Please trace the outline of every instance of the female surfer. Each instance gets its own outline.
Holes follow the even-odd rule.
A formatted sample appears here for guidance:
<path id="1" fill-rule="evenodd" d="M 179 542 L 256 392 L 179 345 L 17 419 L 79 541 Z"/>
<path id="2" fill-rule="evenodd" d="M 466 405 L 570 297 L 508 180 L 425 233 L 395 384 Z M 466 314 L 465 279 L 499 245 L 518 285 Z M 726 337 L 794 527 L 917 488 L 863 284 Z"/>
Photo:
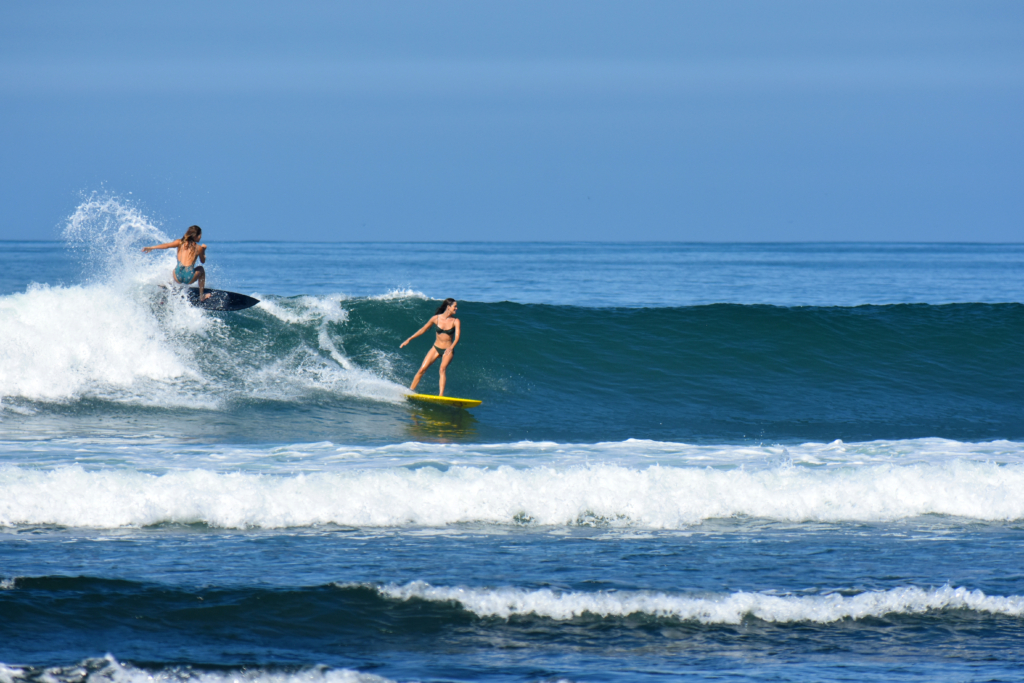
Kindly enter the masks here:
<path id="1" fill-rule="evenodd" d="M 443 396 L 446 383 L 446 370 L 452 359 L 454 348 L 460 339 L 461 327 L 460 321 L 455 316 L 457 309 L 457 302 L 451 298 L 447 298 L 425 325 L 401 344 L 400 348 L 404 347 L 413 339 L 425 333 L 432 325 L 436 327 L 436 338 L 434 344 L 427 353 L 419 370 L 412 381 L 410 389 L 415 390 L 423 374 L 437 358 L 443 358 L 440 367 L 439 391 L 438 396 Z"/>
<path id="2" fill-rule="evenodd" d="M 153 250 L 160 249 L 176 248 L 178 264 L 172 273 L 174 281 L 186 285 L 199 281 L 199 301 L 210 298 L 211 294 L 206 293 L 204 297 L 205 279 L 205 268 L 195 265 L 197 259 L 204 264 L 206 259 L 206 244 L 199 244 L 202 233 L 200 226 L 194 225 L 189 227 L 182 238 L 165 244 L 143 247 L 142 252 L 147 253 Z"/>

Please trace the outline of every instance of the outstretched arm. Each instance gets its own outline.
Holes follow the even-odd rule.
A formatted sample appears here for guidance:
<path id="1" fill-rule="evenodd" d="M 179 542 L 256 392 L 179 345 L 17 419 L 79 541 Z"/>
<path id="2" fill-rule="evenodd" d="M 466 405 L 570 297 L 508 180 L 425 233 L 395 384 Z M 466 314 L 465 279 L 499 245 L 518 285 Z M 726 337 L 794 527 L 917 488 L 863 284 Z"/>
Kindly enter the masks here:
<path id="1" fill-rule="evenodd" d="M 153 250 L 162 249 L 175 248 L 181 245 L 181 240 L 179 239 L 168 243 L 152 246 L 143 247 L 142 250 L 145 254 Z"/>
<path id="2" fill-rule="evenodd" d="M 402 348 L 406 345 L 413 339 L 425 333 L 431 326 L 435 321 L 436 316 L 432 316 L 422 328 L 412 335 L 399 346 Z"/>

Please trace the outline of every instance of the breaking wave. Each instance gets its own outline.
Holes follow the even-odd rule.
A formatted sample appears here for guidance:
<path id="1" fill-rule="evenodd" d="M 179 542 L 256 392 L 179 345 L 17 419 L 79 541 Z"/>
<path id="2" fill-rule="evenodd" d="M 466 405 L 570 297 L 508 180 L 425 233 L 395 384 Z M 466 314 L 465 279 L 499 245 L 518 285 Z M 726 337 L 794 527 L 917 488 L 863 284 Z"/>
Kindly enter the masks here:
<path id="1" fill-rule="evenodd" d="M 135 470 L 87 469 L 78 464 L 47 470 L 12 466 L 0 467 L 0 524 L 7 526 L 39 524 L 73 527 L 138 527 L 163 524 L 201 524 L 224 528 L 289 528 L 332 524 L 357 527 L 442 526 L 467 523 L 544 526 L 572 525 L 681 530 L 711 519 L 752 518 L 790 522 L 881 522 L 933 515 L 988 521 L 1024 520 L 1024 466 L 956 459 L 945 462 L 908 465 L 885 464 L 845 467 L 775 465 L 760 469 L 662 466 L 636 467 L 612 464 L 543 465 L 524 468 L 451 465 L 353 467 L 294 475 L 212 471 L 201 469 L 149 473 Z"/>
<path id="2" fill-rule="evenodd" d="M 84 679 L 92 683 L 388 683 L 391 679 L 347 669 L 332 669 L 324 667 L 315 667 L 297 671 L 279 671 L 250 667 L 232 671 L 203 671 L 190 667 L 176 667 L 151 669 L 120 662 L 110 654 L 105 657 L 90 659 L 75 665 L 67 666 L 38 667 L 18 666 L 0 663 L 0 683 L 80 683 Z"/>
<path id="3" fill-rule="evenodd" d="M 852 594 L 829 593 L 817 595 L 782 595 L 760 592 L 737 592 L 729 594 L 698 596 L 648 591 L 594 592 L 561 592 L 548 589 L 439 587 L 420 581 L 400 585 L 391 584 L 373 587 L 384 597 L 405 601 L 417 599 L 433 603 L 452 602 L 480 617 L 498 617 L 507 619 L 514 616 L 531 615 L 564 621 L 588 615 L 603 617 L 622 617 L 637 615 L 713 624 L 738 624 L 748 617 L 774 623 L 811 622 L 825 624 L 841 620 L 955 610 L 963 610 L 1014 617 L 1024 616 L 1024 596 L 988 596 L 980 591 L 946 585 L 939 588 L 902 587 L 883 591 L 869 591 Z"/>

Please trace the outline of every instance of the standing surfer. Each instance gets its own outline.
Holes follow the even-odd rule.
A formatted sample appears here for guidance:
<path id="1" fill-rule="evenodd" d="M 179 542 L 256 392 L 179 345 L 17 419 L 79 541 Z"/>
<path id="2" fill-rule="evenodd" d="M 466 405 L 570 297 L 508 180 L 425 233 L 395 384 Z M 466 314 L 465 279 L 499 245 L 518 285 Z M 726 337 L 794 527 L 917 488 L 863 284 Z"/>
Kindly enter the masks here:
<path id="1" fill-rule="evenodd" d="M 436 338 L 434 344 L 428 351 L 419 370 L 412 381 L 410 389 L 415 390 L 423 374 L 437 358 L 443 358 L 440 366 L 439 391 L 438 396 L 443 396 L 446 383 L 446 370 L 452 359 L 454 348 L 459 341 L 461 330 L 460 321 L 454 317 L 457 310 L 457 302 L 451 298 L 447 298 L 425 325 L 401 344 L 400 348 L 404 347 L 413 339 L 425 333 L 432 325 L 436 327 Z"/>
<path id="2" fill-rule="evenodd" d="M 143 247 L 142 252 L 147 253 L 156 249 L 176 248 L 178 264 L 172 274 L 175 282 L 187 285 L 199 281 L 199 301 L 209 299 L 212 294 L 206 293 L 204 297 L 205 279 L 205 268 L 195 265 L 197 259 L 204 264 L 206 259 L 206 244 L 199 244 L 202 233 L 200 226 L 194 225 L 189 227 L 182 238 L 165 244 Z"/>

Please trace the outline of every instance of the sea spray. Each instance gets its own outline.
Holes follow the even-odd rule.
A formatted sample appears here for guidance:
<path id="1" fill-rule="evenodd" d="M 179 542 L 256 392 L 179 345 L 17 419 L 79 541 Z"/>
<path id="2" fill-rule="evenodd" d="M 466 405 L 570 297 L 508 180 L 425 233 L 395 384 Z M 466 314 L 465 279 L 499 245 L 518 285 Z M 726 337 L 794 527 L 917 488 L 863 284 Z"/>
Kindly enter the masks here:
<path id="1" fill-rule="evenodd" d="M 141 251 L 141 247 L 167 242 L 172 239 L 147 216 L 135 203 L 113 195 L 93 193 L 68 217 L 62 235 L 65 244 L 79 254 L 84 280 L 89 283 L 124 284 L 131 282 L 153 282 L 162 271 L 169 274 L 174 262 L 174 251 L 145 256 Z"/>
<path id="2" fill-rule="evenodd" d="M 251 400 L 301 401 L 318 392 L 388 401 L 400 400 L 403 389 L 375 371 L 357 366 L 344 354 L 343 329 L 349 317 L 340 297 L 329 296 L 263 301 L 261 309 L 229 318 L 207 314 L 189 305 L 169 283 L 174 251 L 142 254 L 141 246 L 170 240 L 136 205 L 115 196 L 94 195 L 81 204 L 68 220 L 63 233 L 65 243 L 79 255 L 84 283 L 70 286 L 32 285 L 25 292 L 0 297 L 0 336 L 5 340 L 0 359 L 0 399 L 10 405 L 11 399 L 63 403 L 97 399 L 129 406 L 175 408 L 221 409 L 233 402 Z M 258 320 L 262 334 L 252 335 L 251 318 Z"/>

